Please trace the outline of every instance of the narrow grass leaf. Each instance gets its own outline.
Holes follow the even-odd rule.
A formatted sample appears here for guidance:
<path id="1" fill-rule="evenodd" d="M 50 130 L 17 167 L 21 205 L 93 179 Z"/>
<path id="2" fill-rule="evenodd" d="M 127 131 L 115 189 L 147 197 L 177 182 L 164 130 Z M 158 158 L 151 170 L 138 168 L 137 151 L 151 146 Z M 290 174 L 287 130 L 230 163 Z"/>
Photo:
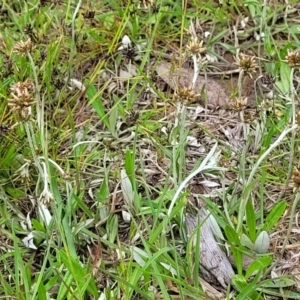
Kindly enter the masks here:
<path id="1" fill-rule="evenodd" d="M 43 282 L 40 282 L 40 283 L 38 287 L 38 299 L 41 300 L 48 300 L 46 294 L 46 290 L 44 285 Z"/>
<path id="2" fill-rule="evenodd" d="M 253 242 L 255 242 L 256 236 L 256 218 L 253 206 L 251 201 L 249 200 L 248 199 L 246 206 L 246 219 L 247 229 L 249 233 L 250 240 Z"/>
<path id="3" fill-rule="evenodd" d="M 238 273 L 238 274 L 242 274 L 243 265 L 242 254 L 239 250 L 239 249 L 237 248 L 241 246 L 239 238 L 237 234 L 234 229 L 230 226 L 226 226 L 225 229 L 225 233 L 228 240 L 229 245 L 231 246 L 231 250 L 237 267 Z"/>
<path id="4" fill-rule="evenodd" d="M 57 300 L 62 300 L 66 299 L 66 296 L 71 285 L 74 279 L 74 278 L 70 271 L 67 270 L 63 278 L 63 282 L 64 283 L 60 284 L 59 290 L 57 296 Z"/>
<path id="5" fill-rule="evenodd" d="M 77 287 L 84 286 L 86 286 L 87 290 L 94 296 L 98 295 L 97 287 L 94 281 L 94 278 L 90 276 L 88 272 L 81 265 L 77 260 L 72 257 L 67 255 L 63 250 L 59 251 L 59 255 L 61 259 L 66 267 L 70 272 L 74 278 L 77 284 Z M 88 285 L 85 284 L 86 281 L 88 281 Z"/>
<path id="6" fill-rule="evenodd" d="M 98 96 L 98 92 L 95 86 L 91 84 L 90 84 L 87 89 L 86 92 L 87 98 L 88 96 L 89 101 L 92 105 L 98 115 L 103 122 L 110 131 L 111 131 L 110 124 L 110 122 L 108 118 L 104 107 L 101 100 Z"/>
<path id="7" fill-rule="evenodd" d="M 128 177 L 131 182 L 131 183 L 134 188 L 135 184 L 135 153 L 129 149 L 127 149 L 125 155 L 125 170 Z"/>
<path id="8" fill-rule="evenodd" d="M 73 193 L 72 196 L 79 208 L 80 207 L 83 211 L 89 218 L 93 218 L 93 215 L 91 211 L 84 202 L 83 199 L 84 199 L 84 195 L 82 194 L 78 196 Z"/>
<path id="9" fill-rule="evenodd" d="M 109 116 L 109 122 L 110 126 L 109 124 L 110 131 L 113 137 L 117 137 L 116 131 L 116 127 L 118 115 L 118 110 L 116 105 L 114 106 L 110 109 Z"/>

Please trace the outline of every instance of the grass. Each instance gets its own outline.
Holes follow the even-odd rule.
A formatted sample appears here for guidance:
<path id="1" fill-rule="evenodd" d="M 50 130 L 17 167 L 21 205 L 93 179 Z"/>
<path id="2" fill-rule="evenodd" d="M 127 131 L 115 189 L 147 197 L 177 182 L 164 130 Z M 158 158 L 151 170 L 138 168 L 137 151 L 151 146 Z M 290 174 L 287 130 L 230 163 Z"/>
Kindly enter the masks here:
<path id="1" fill-rule="evenodd" d="M 180 1 L 137 2 L 107 1 L 3 0 L 0 5 L 0 63 L 2 67 L 0 91 L 1 98 L 0 149 L 0 298 L 5 299 L 219 299 L 300 299 L 298 245 L 299 160 L 298 115 L 298 85 L 299 48 L 297 12 L 298 2 L 264 1 Z M 184 101 L 184 97 L 192 95 L 170 90 L 155 72 L 155 64 L 168 56 L 176 66 L 184 61 L 191 38 L 188 31 L 193 23 L 196 35 L 208 54 L 223 63 L 228 53 L 238 58 L 238 51 L 256 57 L 257 73 L 267 72 L 276 77 L 274 104 L 236 113 L 231 110 L 200 110 L 199 103 Z M 210 221 L 223 250 L 228 249 L 236 273 L 227 289 L 207 280 L 199 270 L 201 249 L 194 244 L 193 236 L 199 241 L 199 227 L 190 238 L 187 233 L 185 221 L 188 214 L 195 214 L 203 205 L 211 214 Z M 199 67 L 210 78 L 210 65 L 198 64 L 194 55 L 189 61 L 191 72 Z M 244 94 L 242 80 L 245 75 L 242 71 L 238 74 L 236 96 Z M 246 269 L 243 265 L 245 255 L 254 258 Z M 227 134 L 242 123 L 242 133 Z M 248 112 L 255 116 L 251 123 L 247 121 Z M 236 137 L 240 145 L 233 144 Z"/>

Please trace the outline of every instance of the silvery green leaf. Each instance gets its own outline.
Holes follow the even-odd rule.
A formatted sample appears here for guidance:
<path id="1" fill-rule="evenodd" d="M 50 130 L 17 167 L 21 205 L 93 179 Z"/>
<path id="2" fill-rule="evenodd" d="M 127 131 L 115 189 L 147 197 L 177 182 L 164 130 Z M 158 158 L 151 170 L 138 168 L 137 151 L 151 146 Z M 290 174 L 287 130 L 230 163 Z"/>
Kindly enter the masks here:
<path id="1" fill-rule="evenodd" d="M 263 254 L 267 252 L 270 244 L 270 240 L 267 232 L 266 231 L 262 231 L 257 238 L 254 245 L 254 249 L 256 253 Z"/>
<path id="2" fill-rule="evenodd" d="M 130 223 L 131 217 L 131 216 L 127 211 L 123 210 L 122 211 L 122 217 L 125 223 Z"/>
<path id="3" fill-rule="evenodd" d="M 81 230 L 90 227 L 88 226 L 94 222 L 94 219 L 87 219 L 83 221 L 78 223 L 74 228 L 73 231 L 74 235 L 78 234 Z"/>
<path id="4" fill-rule="evenodd" d="M 25 247 L 36 250 L 37 248 L 34 244 L 33 239 L 34 237 L 32 232 L 30 232 L 26 237 L 22 239 L 23 245 L 24 243 Z"/>
<path id="5" fill-rule="evenodd" d="M 103 220 L 107 218 L 109 214 L 109 209 L 106 207 L 101 207 L 99 210 L 100 220 Z"/>
<path id="6" fill-rule="evenodd" d="M 254 250 L 254 246 L 253 242 L 249 239 L 249 237 L 244 234 L 242 234 L 241 239 L 241 241 L 240 239 L 242 245 L 247 247 L 248 248 L 252 250 Z"/>
<path id="7" fill-rule="evenodd" d="M 97 299 L 100 300 L 106 300 L 106 298 L 105 293 L 101 293 L 99 298 Z"/>
<path id="8" fill-rule="evenodd" d="M 177 272 L 176 269 L 174 269 L 171 265 L 161 262 L 160 263 L 161 265 L 173 275 L 171 276 L 177 276 Z"/>
<path id="9" fill-rule="evenodd" d="M 52 217 L 49 210 L 48 209 L 44 204 L 40 204 L 38 210 L 39 208 L 39 213 L 45 224 L 48 225 L 50 224 Z"/>
<path id="10" fill-rule="evenodd" d="M 121 171 L 121 188 L 123 193 L 124 199 L 126 204 L 131 207 L 133 203 L 134 197 L 134 195 L 132 187 L 131 182 L 128 177 L 125 170 L 123 168 Z"/>
<path id="11" fill-rule="evenodd" d="M 135 261 L 142 267 L 145 265 L 145 261 L 143 257 L 148 257 L 147 253 L 140 249 L 136 247 L 132 247 L 132 256 Z"/>
<path id="12" fill-rule="evenodd" d="M 214 236 L 222 240 L 226 240 L 225 239 L 219 226 L 219 225 L 216 220 L 212 214 L 210 214 L 207 221 L 208 221 L 211 228 L 213 232 Z"/>

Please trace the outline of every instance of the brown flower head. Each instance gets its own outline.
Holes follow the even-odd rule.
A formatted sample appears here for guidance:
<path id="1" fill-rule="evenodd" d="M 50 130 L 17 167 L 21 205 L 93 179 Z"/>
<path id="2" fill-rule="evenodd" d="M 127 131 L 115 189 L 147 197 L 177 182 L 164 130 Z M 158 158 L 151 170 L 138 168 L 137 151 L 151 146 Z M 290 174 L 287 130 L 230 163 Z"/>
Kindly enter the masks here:
<path id="1" fill-rule="evenodd" d="M 174 97 L 175 100 L 177 101 L 181 101 L 181 100 L 187 103 L 193 103 L 195 100 L 197 96 L 191 87 L 179 87 L 177 92 L 175 92 Z"/>
<path id="2" fill-rule="evenodd" d="M 186 49 L 191 55 L 195 55 L 198 56 L 205 53 L 206 51 L 206 47 L 203 46 L 203 40 L 199 41 L 197 37 L 192 37 L 188 44 L 186 45 Z"/>
<path id="3" fill-rule="evenodd" d="M 296 122 L 299 128 L 300 126 L 300 110 L 297 114 L 296 118 Z"/>
<path id="4" fill-rule="evenodd" d="M 300 171 L 296 169 L 293 173 L 291 179 L 293 183 L 295 188 L 298 189 L 300 186 Z"/>
<path id="5" fill-rule="evenodd" d="M 238 58 L 237 60 L 236 58 L 236 63 L 241 71 L 242 71 L 247 74 L 252 78 L 252 76 L 255 72 L 256 74 L 256 69 L 258 66 L 255 60 L 255 57 L 253 56 L 249 56 L 244 54 L 240 54 Z"/>
<path id="6" fill-rule="evenodd" d="M 21 39 L 21 41 L 16 43 L 13 48 L 13 52 L 18 54 L 22 56 L 26 56 L 26 54 L 30 52 L 32 48 L 32 43 L 30 37 L 28 40 L 24 42 Z"/>
<path id="7" fill-rule="evenodd" d="M 300 65 L 300 50 L 299 50 L 292 52 L 291 53 L 288 49 L 288 53 L 286 57 L 286 61 L 289 65 L 291 67 L 299 67 Z"/>
<path id="8" fill-rule="evenodd" d="M 0 137 L 4 137 L 8 135 L 6 134 L 8 134 L 10 129 L 9 126 L 2 124 L 0 124 Z"/>
<path id="9" fill-rule="evenodd" d="M 139 10 L 141 8 L 150 8 L 154 6 L 155 5 L 154 1 L 155 2 L 154 0 L 141 0 L 138 2 L 138 6 Z"/>
<path id="10" fill-rule="evenodd" d="M 246 97 L 241 98 L 237 97 L 235 97 L 232 102 L 232 106 L 235 111 L 241 111 L 247 106 L 248 98 Z"/>
<path id="11" fill-rule="evenodd" d="M 252 111 L 245 111 L 244 114 L 244 119 L 245 123 L 251 124 L 255 123 L 254 122 L 258 117 L 257 113 Z"/>
<path id="12" fill-rule="evenodd" d="M 28 78 L 27 80 L 23 82 L 19 82 L 15 84 L 11 87 L 11 94 L 12 98 L 8 99 L 8 106 L 10 106 L 13 112 L 16 112 L 18 116 L 19 117 L 24 120 L 26 120 L 30 118 L 31 114 L 31 107 L 35 102 L 33 94 L 34 88 L 32 81 Z"/>

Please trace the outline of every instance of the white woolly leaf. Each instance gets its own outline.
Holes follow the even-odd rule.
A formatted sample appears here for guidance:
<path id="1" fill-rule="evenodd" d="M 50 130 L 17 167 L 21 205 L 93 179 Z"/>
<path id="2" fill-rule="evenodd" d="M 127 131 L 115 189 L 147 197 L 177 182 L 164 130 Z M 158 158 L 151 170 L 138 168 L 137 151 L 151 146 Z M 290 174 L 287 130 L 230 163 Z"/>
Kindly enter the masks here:
<path id="1" fill-rule="evenodd" d="M 126 204 L 131 207 L 133 203 L 134 197 L 134 195 L 132 187 L 131 182 L 128 177 L 125 170 L 123 168 L 121 171 L 121 188 L 123 193 L 124 199 Z"/>
<path id="2" fill-rule="evenodd" d="M 262 231 L 257 238 L 254 245 L 254 249 L 256 253 L 263 254 L 267 252 L 270 245 L 270 241 L 268 233 L 266 231 Z"/>

